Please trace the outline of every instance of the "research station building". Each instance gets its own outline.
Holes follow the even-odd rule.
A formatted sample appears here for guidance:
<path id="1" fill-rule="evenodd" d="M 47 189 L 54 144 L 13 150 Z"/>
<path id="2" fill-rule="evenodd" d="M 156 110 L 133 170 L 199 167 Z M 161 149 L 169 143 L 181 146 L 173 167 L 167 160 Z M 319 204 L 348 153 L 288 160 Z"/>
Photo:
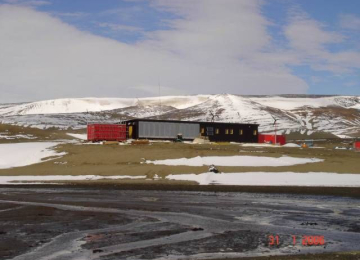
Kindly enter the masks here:
<path id="1" fill-rule="evenodd" d="M 128 138 L 133 139 L 152 139 L 175 140 L 178 134 L 182 134 L 183 140 L 192 140 L 200 136 L 208 137 L 209 140 L 215 142 L 231 142 L 254 143 L 258 143 L 258 124 L 225 123 L 221 122 L 209 122 L 187 121 L 165 120 L 139 119 L 125 121 L 127 129 Z"/>

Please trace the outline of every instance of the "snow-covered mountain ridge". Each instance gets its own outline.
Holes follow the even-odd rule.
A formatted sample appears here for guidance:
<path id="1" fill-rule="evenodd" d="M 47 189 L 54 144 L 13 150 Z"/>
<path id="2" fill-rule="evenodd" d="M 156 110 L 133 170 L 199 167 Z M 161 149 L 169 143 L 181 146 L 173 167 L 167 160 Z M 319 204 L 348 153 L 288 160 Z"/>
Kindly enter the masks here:
<path id="1" fill-rule="evenodd" d="M 157 106 L 162 105 L 167 106 L 171 106 L 178 109 L 183 109 L 198 105 L 208 101 L 223 101 L 228 102 L 228 106 L 232 103 L 237 104 L 239 109 L 242 102 L 252 102 L 264 106 L 286 110 L 291 110 L 303 107 L 310 107 L 315 108 L 333 106 L 348 108 L 360 109 L 360 97 L 352 96 L 335 96 L 310 98 L 304 97 L 299 98 L 278 96 L 260 97 L 250 97 L 225 94 L 220 95 L 207 95 L 185 96 L 170 96 L 147 98 L 76 98 L 58 99 L 18 104 L 0 105 L 0 115 L 18 115 L 41 114 L 75 113 L 88 112 L 96 112 L 108 110 L 118 109 L 135 106 Z"/>
<path id="2" fill-rule="evenodd" d="M 204 96 L 200 95 L 198 96 L 187 96 L 171 97 L 173 96 L 157 98 L 159 97 L 151 98 L 72 98 L 48 100 L 21 104 L 2 107 L 0 105 L 0 115 L 19 115 L 42 114 L 78 113 L 87 112 L 95 112 L 118 109 L 135 106 L 159 106 L 160 102 L 163 105 L 170 105 L 179 109 L 198 104 L 208 99 L 209 96 Z"/>
<path id="3" fill-rule="evenodd" d="M 259 123 L 261 132 L 273 131 L 273 117 L 279 118 L 279 129 L 284 132 L 295 131 L 310 134 L 315 131 L 325 131 L 340 136 L 356 135 L 360 133 L 360 96 L 242 96 L 226 94 L 218 95 L 170 96 L 146 98 L 76 98 L 49 100 L 29 103 L 0 105 L 0 122 L 46 127 L 52 126 L 80 128 L 92 121 L 115 122 L 122 119 L 135 118 L 151 118 L 185 120 L 199 120 L 203 121 L 212 120 L 223 122 Z"/>

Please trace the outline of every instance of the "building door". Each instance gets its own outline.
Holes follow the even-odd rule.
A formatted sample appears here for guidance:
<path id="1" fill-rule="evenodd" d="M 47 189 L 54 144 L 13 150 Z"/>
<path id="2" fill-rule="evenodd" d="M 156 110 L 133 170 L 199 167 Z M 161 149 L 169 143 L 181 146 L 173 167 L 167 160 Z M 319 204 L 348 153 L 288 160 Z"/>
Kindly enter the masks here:
<path id="1" fill-rule="evenodd" d="M 128 136 L 131 140 L 133 137 L 133 126 L 128 126 Z"/>

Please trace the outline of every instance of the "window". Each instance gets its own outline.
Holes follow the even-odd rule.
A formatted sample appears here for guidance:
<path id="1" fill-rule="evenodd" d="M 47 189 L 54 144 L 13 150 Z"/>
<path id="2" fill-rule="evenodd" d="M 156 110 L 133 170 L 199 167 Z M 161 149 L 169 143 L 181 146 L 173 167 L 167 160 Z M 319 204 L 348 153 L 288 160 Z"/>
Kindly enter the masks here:
<path id="1" fill-rule="evenodd" d="M 210 136 L 214 135 L 214 128 L 212 127 L 207 127 L 206 131 L 207 129 L 207 135 Z"/>
<path id="2" fill-rule="evenodd" d="M 243 135 L 243 129 L 240 129 L 239 131 L 239 135 Z"/>
<path id="3" fill-rule="evenodd" d="M 253 130 L 253 135 L 256 136 L 257 134 L 257 130 Z"/>
<path id="4" fill-rule="evenodd" d="M 215 134 L 219 134 L 219 129 L 217 128 L 216 127 Z"/>
<path id="5" fill-rule="evenodd" d="M 233 129 L 230 129 L 230 134 L 233 134 L 234 133 Z"/>
<path id="6" fill-rule="evenodd" d="M 204 134 L 205 132 L 205 128 L 201 128 L 201 134 Z"/>
<path id="7" fill-rule="evenodd" d="M 225 129 L 225 134 L 229 134 L 229 129 Z"/>

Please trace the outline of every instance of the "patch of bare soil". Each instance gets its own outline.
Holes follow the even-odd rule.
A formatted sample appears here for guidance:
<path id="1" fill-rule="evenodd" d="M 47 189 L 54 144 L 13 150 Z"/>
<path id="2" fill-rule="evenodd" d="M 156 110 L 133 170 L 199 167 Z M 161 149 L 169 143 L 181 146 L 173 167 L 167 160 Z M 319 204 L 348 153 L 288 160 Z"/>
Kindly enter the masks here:
<path id="1" fill-rule="evenodd" d="M 4 124 L 0 124 L 0 133 L 5 136 L 11 137 L 13 139 L 0 138 L 0 144 L 3 143 L 29 142 L 45 141 L 62 140 L 69 140 L 74 138 L 66 134 L 69 130 L 61 130 L 53 128 L 42 129 L 20 126 Z M 71 133 L 85 133 L 85 130 L 75 130 Z M 27 136 L 31 138 L 23 137 Z"/>

